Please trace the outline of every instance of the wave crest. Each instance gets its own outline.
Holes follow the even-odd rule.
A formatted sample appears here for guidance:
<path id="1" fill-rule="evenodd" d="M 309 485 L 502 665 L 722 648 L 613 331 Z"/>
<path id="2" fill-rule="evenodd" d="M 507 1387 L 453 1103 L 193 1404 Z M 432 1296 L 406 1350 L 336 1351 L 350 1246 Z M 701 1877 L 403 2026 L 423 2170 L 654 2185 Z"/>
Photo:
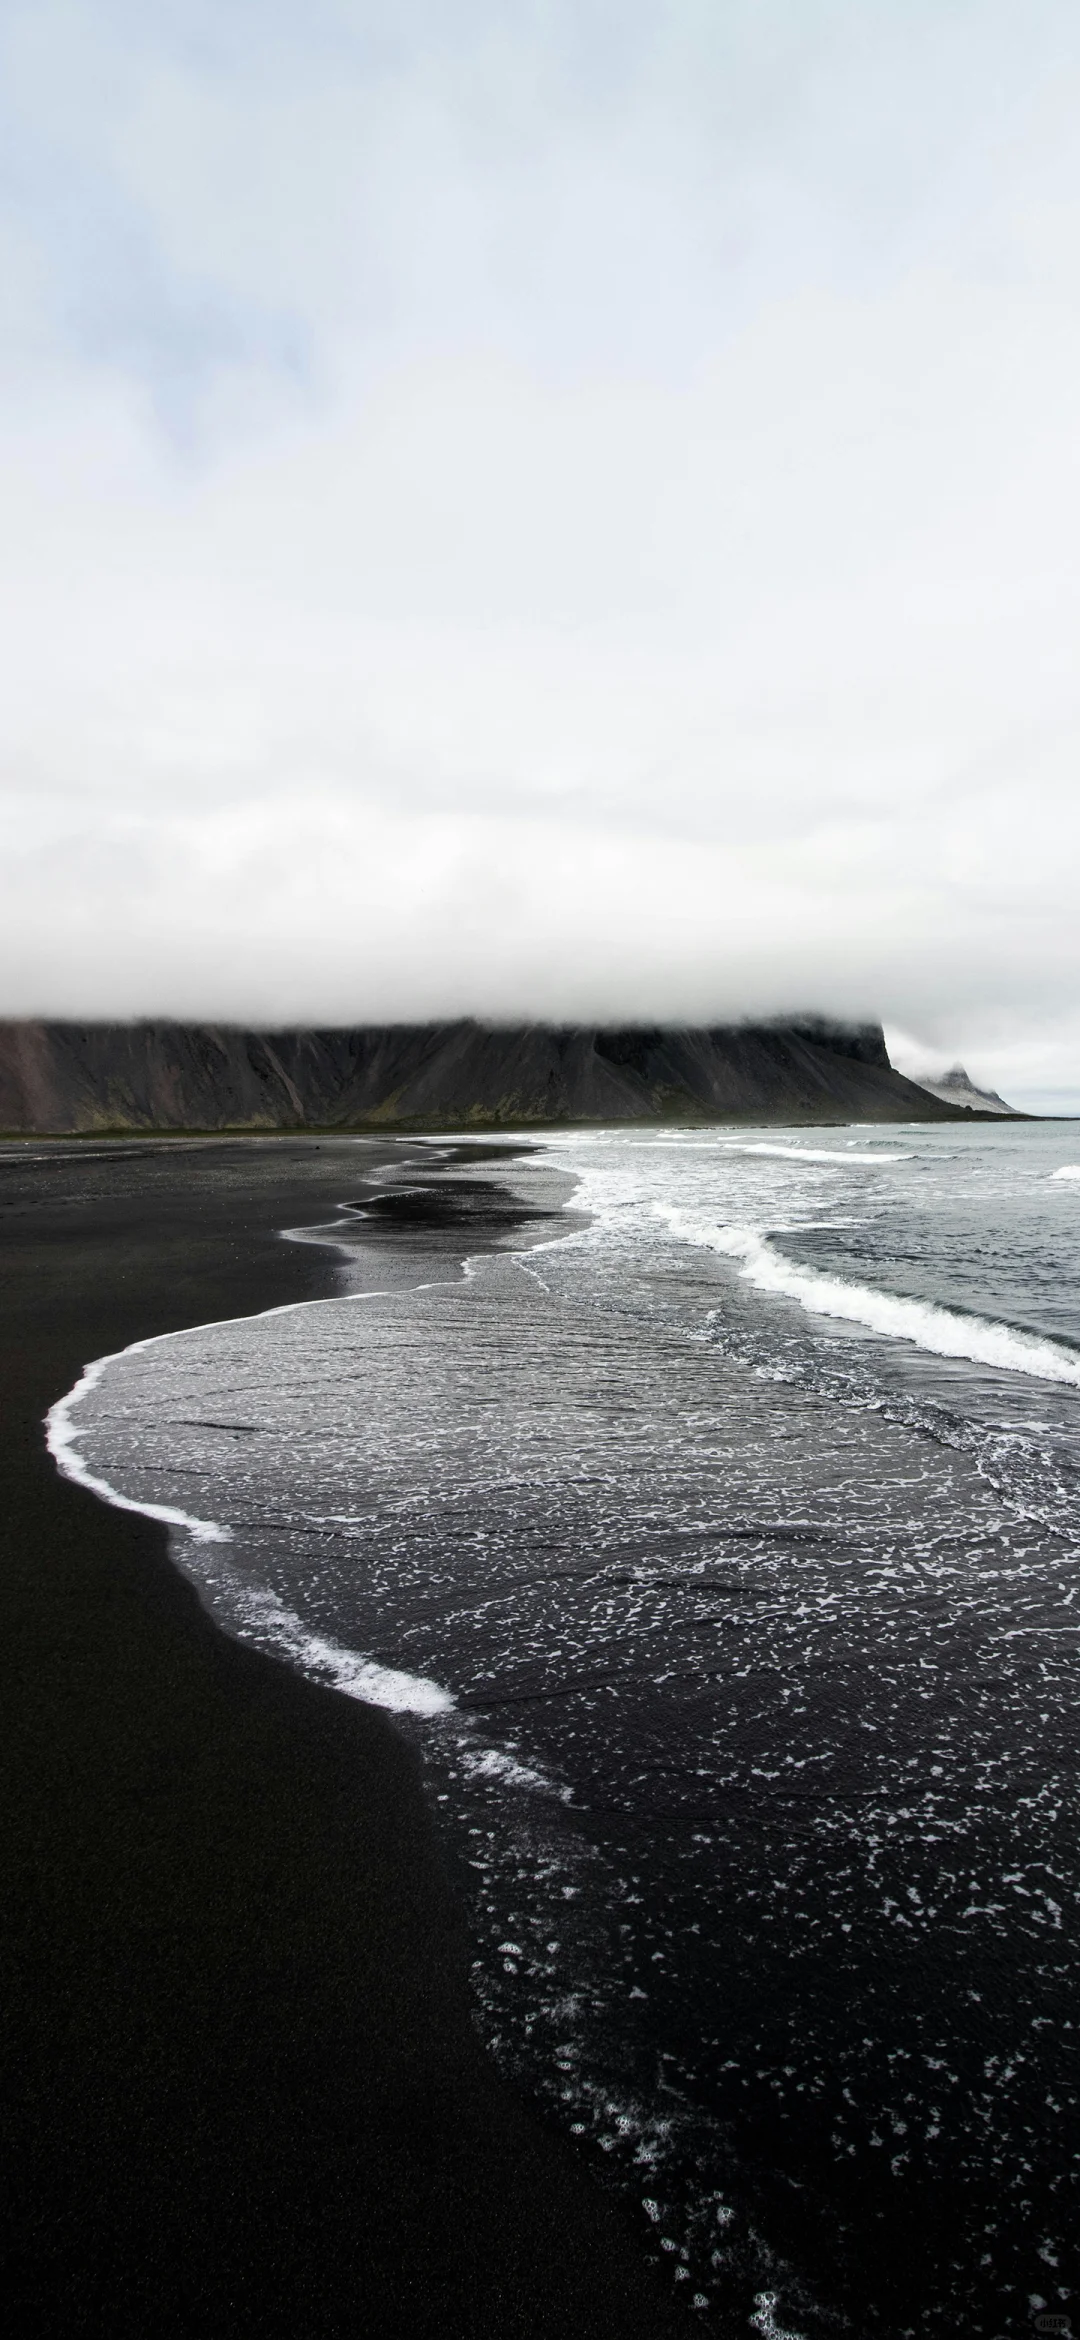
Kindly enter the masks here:
<path id="1" fill-rule="evenodd" d="M 885 1337 L 907 1340 L 925 1351 L 1080 1388 L 1080 1357 L 1039 1336 L 1026 1334 L 1002 1323 L 961 1314 L 938 1305 L 885 1292 L 789 1262 L 771 1246 L 762 1232 L 748 1227 L 717 1225 L 671 1206 L 657 1204 L 653 1207 L 677 1236 L 742 1262 L 741 1275 L 758 1289 L 796 1301 L 808 1312 L 860 1324 Z"/>

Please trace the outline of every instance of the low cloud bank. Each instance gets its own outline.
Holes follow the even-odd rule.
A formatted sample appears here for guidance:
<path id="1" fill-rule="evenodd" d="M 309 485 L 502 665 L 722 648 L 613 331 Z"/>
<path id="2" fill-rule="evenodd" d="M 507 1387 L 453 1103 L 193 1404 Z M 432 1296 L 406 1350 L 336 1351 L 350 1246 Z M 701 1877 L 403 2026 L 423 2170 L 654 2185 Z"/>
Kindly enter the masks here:
<path id="1" fill-rule="evenodd" d="M 455 1015 L 706 1020 L 800 1010 L 875 1017 L 1017 1100 L 1080 1086 L 1077 470 L 1080 29 L 1059 0 L 966 13 L 833 4 L 638 9 L 449 7 L 264 9 L 71 9 L 14 7 L 0 35 L 13 158 L 0 213 L 7 362 L 0 402 L 5 669 L 0 717 L 0 1012 L 339 1021 Z"/>

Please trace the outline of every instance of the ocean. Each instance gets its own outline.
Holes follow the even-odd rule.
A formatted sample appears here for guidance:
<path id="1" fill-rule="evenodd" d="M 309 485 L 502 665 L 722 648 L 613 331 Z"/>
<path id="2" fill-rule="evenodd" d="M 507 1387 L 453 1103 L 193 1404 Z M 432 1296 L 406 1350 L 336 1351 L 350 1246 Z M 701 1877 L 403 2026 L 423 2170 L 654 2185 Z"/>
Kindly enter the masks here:
<path id="1" fill-rule="evenodd" d="M 365 1176 L 330 1227 L 287 1232 L 336 1247 L 340 1296 L 148 1341 L 94 1366 L 51 1416 L 52 1449 L 67 1472 L 168 1523 L 175 1556 L 227 1629 L 392 1712 L 416 1742 L 472 1928 L 477 2019 L 501 2065 L 626 2198 L 690 2313 L 718 2331 L 799 2334 L 1019 2333 L 1077 2298 L 1080 1501 L 1080 1126 L 1006 1121 L 979 1125 L 585 1130 L 530 1137 L 500 1160 L 477 1148 L 475 1185 L 561 1216 L 508 1226 L 501 1248 L 453 1257 L 386 1241 L 430 1193 L 471 1175 L 447 1141 Z"/>

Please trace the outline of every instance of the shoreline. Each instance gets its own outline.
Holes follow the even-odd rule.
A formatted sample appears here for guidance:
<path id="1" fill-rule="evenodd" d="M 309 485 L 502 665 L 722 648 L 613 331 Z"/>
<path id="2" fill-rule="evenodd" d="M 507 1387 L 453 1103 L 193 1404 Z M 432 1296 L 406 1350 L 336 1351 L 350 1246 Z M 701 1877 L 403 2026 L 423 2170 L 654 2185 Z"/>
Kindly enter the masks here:
<path id="1" fill-rule="evenodd" d="M 5 2087 L 10 2299 L 20 2333 L 185 2333 L 396 2334 L 636 2336 L 686 2328 L 646 2264 L 632 2225 L 574 2153 L 524 2109 L 483 2050 L 470 2013 L 464 1934 L 411 1749 L 385 1716 L 227 1638 L 168 1556 L 163 1526 L 115 1508 L 61 1477 L 45 1448 L 43 1417 L 93 1358 L 189 1324 L 333 1295 L 337 1263 L 325 1244 L 281 1242 L 281 1224 L 329 1217 L 360 1165 L 408 1152 L 391 1134 L 207 1137 L 185 1157 L 154 1133 L 95 1164 L 77 1140 L 51 1139 L 47 1194 L 18 1142 L 0 1163 L 4 1244 L 2 1593 L 6 1614 L 9 1807 L 16 1884 L 2 1920 L 9 2032 Z"/>
<path id="2" fill-rule="evenodd" d="M 372 1141 L 423 1139 L 451 1144 L 485 1138 L 511 1145 L 516 1138 L 617 1128 L 629 1131 L 692 1128 L 842 1128 L 858 1122 L 867 1126 L 983 1126 L 1024 1122 L 1077 1122 L 1080 1115 L 1047 1115 L 1012 1109 L 1005 1113 L 962 1106 L 942 1108 L 940 1114 L 923 1116 L 828 1110 L 822 1113 L 751 1110 L 726 1112 L 682 1106 L 668 1114 L 625 1116 L 569 1116 L 456 1114 L 394 1118 L 379 1116 L 347 1123 L 302 1122 L 170 1125 L 147 1123 L 115 1123 L 64 1129 L 0 1128 L 0 1148 L 24 1148 L 39 1145 L 194 1145 L 241 1141 Z"/>

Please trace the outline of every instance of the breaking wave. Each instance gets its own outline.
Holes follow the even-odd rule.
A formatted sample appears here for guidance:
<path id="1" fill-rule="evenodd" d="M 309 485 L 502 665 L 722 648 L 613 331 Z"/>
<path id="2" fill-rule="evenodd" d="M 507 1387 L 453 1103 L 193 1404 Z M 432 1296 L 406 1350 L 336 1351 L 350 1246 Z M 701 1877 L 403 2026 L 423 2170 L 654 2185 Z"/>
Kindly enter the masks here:
<path id="1" fill-rule="evenodd" d="M 726 1149 L 748 1155 L 766 1156 L 799 1164 L 803 1162 L 831 1162 L 846 1165 L 866 1164 L 871 1165 L 890 1164 L 909 1160 L 913 1157 L 909 1153 L 874 1151 L 860 1152 L 850 1149 L 840 1150 L 776 1144 L 765 1142 L 725 1141 Z"/>
<path id="2" fill-rule="evenodd" d="M 656 1203 L 656 1212 L 676 1236 L 742 1263 L 740 1274 L 758 1290 L 793 1300 L 810 1313 L 850 1321 L 886 1337 L 908 1341 L 928 1352 L 1080 1388 L 1080 1356 L 1049 1340 L 1023 1333 L 1005 1324 L 878 1290 L 787 1261 L 758 1230 L 734 1225 L 719 1225 L 671 1206 Z"/>

